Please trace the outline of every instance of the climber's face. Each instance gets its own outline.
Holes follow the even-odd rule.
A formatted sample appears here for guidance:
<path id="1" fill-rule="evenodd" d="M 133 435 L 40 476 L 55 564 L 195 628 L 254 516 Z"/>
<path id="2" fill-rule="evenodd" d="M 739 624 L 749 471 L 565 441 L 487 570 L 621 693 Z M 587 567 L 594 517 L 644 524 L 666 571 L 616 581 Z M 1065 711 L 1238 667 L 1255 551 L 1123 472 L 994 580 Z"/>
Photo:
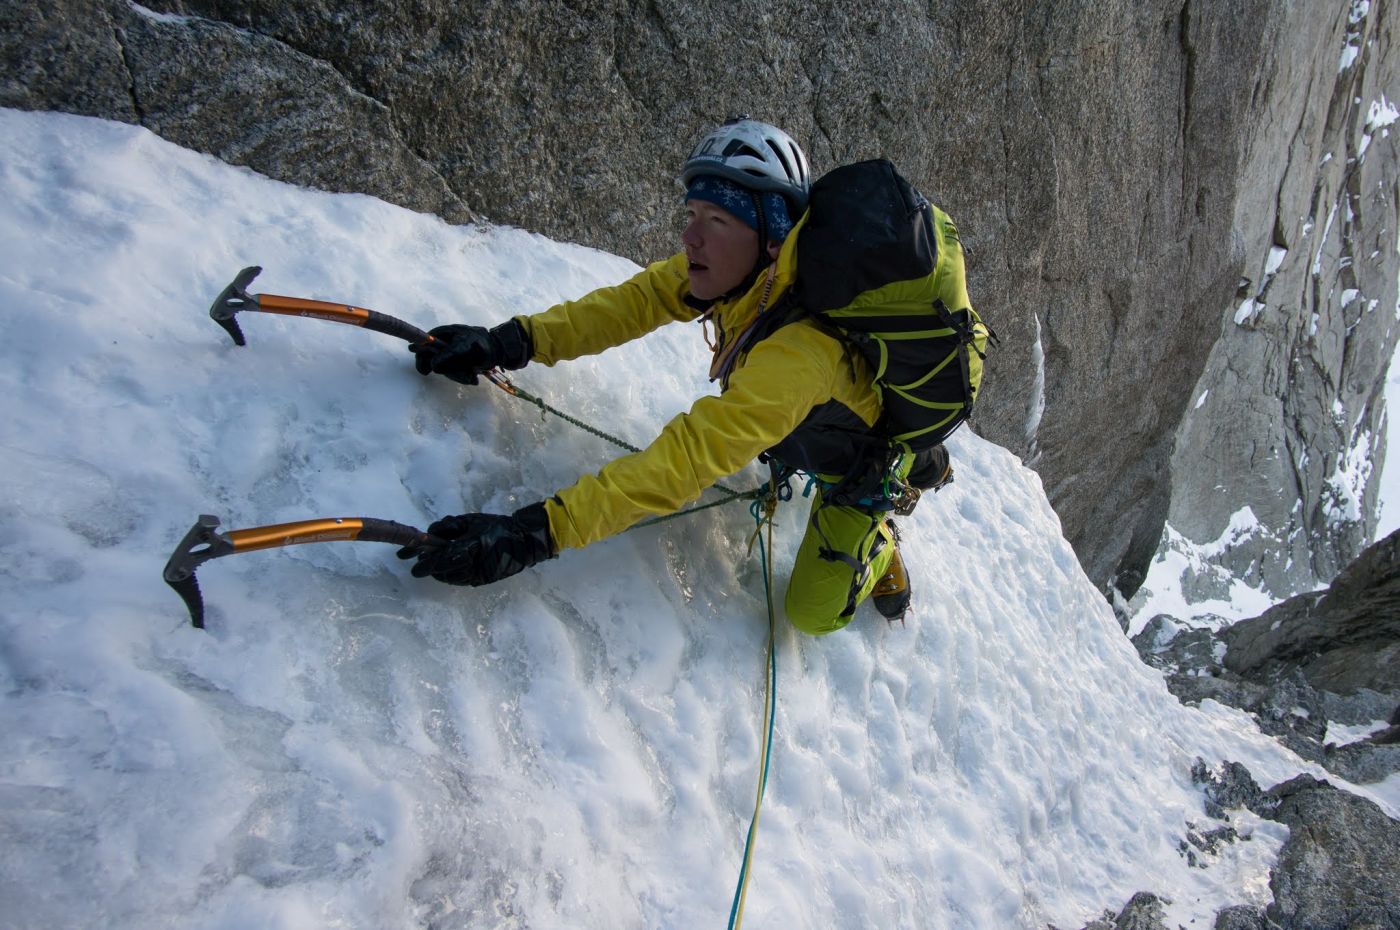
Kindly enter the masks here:
<path id="1" fill-rule="evenodd" d="M 738 286 L 754 268 L 758 251 L 758 240 L 756 231 L 720 206 L 704 200 L 692 199 L 686 202 L 687 221 L 681 237 L 688 261 L 688 273 L 692 295 L 703 300 L 718 298 Z"/>

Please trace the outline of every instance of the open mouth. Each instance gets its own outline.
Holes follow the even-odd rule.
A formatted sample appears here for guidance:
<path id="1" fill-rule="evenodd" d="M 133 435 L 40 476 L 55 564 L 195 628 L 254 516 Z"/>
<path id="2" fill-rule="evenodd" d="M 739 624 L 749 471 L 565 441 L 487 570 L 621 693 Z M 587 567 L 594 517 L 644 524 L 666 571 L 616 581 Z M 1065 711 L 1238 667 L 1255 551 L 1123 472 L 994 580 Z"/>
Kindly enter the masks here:
<path id="1" fill-rule="evenodd" d="M 708 266 L 691 260 L 688 265 L 688 271 L 693 272 L 703 272 L 708 270 Z"/>

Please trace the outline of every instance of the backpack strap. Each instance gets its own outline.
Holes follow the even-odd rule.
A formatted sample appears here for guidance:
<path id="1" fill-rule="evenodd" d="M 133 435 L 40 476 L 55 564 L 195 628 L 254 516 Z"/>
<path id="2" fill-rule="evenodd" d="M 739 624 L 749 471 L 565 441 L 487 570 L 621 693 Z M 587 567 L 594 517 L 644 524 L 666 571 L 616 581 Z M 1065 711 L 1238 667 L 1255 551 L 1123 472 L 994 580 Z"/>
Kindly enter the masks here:
<path id="1" fill-rule="evenodd" d="M 951 312 L 942 300 L 938 298 L 933 305 L 933 309 L 945 326 L 957 337 L 959 345 L 956 351 L 962 376 L 963 391 L 966 402 L 966 418 L 971 419 L 975 395 L 972 387 L 969 366 L 969 352 L 975 352 L 984 362 L 987 356 L 977 344 L 979 325 L 986 333 L 986 341 L 993 346 L 999 345 L 999 336 L 969 308 L 958 312 L 963 318 Z"/>
<path id="2" fill-rule="evenodd" d="M 725 387 L 739 358 L 756 344 L 789 323 L 795 322 L 806 314 L 796 302 L 790 290 L 782 295 L 774 304 L 758 314 L 750 324 L 735 337 L 731 345 L 722 349 L 724 355 L 717 359 L 710 372 L 710 381 L 719 380 Z"/>
<path id="3" fill-rule="evenodd" d="M 965 401 L 966 416 L 970 418 L 972 414 L 973 396 L 968 356 L 969 347 L 983 355 L 976 347 L 974 330 L 970 323 L 965 323 L 955 318 L 941 298 L 933 303 L 933 309 L 945 326 L 949 328 L 958 339 L 959 345 L 956 352 L 962 376 L 963 394 Z"/>

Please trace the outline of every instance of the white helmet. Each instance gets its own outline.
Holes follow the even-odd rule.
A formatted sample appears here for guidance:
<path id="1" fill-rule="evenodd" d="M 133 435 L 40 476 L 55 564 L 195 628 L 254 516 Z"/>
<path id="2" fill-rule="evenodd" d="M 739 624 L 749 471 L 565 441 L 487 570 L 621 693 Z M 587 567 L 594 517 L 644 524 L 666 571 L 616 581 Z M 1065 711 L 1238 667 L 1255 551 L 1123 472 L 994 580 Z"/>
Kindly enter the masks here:
<path id="1" fill-rule="evenodd" d="M 806 208 L 811 173 L 806 157 L 794 140 L 782 130 L 767 123 L 750 119 L 746 115 L 732 119 L 709 133 L 699 142 L 683 166 L 679 180 L 688 187 L 693 178 L 700 175 L 716 175 L 733 181 L 751 190 L 778 192 L 790 202 L 794 219 Z"/>

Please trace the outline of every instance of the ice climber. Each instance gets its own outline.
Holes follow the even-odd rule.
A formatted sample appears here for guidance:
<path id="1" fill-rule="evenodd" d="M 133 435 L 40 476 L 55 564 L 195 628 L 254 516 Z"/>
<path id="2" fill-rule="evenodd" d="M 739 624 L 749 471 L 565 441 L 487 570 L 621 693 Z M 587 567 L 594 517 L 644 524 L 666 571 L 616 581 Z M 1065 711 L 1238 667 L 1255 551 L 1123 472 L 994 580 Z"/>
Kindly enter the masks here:
<path id="1" fill-rule="evenodd" d="M 867 596 L 886 618 L 902 617 L 911 602 L 908 579 L 888 513 L 871 506 L 823 506 L 822 494 L 852 466 L 882 407 L 868 365 L 835 334 L 809 318 L 787 325 L 756 341 L 745 340 L 752 324 L 792 286 L 810 182 L 807 157 L 787 133 L 761 121 L 739 118 L 705 135 L 682 167 L 686 216 L 680 253 L 648 267 L 625 282 L 496 326 L 448 325 L 432 329 L 433 342 L 413 345 L 418 371 L 471 385 L 492 368 L 516 370 L 532 362 L 548 365 L 604 351 L 674 322 L 703 321 L 713 352 L 710 375 L 721 382 L 721 394 L 699 398 L 688 412 L 674 417 L 644 450 L 617 459 L 547 498 L 508 515 L 472 513 L 438 519 L 427 530 L 449 544 L 419 553 L 411 573 L 453 584 L 482 585 L 502 579 L 562 552 L 609 537 L 650 516 L 674 512 L 763 453 L 782 467 L 818 477 L 812 510 L 788 583 L 784 604 L 789 621 L 802 632 L 821 635 L 844 627 Z M 934 487 L 951 473 L 942 445 L 898 459 L 896 472 L 914 487 Z M 960 256 L 948 295 L 951 306 L 969 306 Z"/>

